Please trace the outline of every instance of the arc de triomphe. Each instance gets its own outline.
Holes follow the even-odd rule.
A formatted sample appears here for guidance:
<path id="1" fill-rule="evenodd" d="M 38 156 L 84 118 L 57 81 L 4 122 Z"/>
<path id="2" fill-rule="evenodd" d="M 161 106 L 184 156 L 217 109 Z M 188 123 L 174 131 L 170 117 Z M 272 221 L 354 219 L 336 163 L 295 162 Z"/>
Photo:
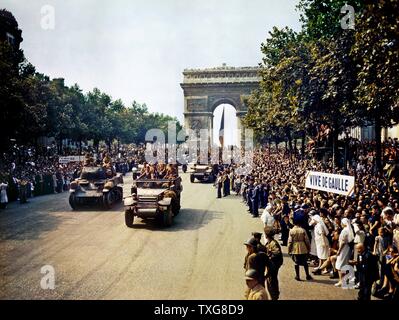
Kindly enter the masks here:
<path id="1" fill-rule="evenodd" d="M 201 69 L 186 69 L 183 71 L 184 79 L 180 85 L 184 92 L 184 127 L 195 130 L 200 129 L 210 129 L 211 141 L 213 141 L 212 133 L 213 131 L 213 112 L 220 104 L 231 104 L 236 110 L 238 130 L 243 128 L 241 120 L 248 110 L 244 103 L 244 98 L 249 95 L 254 90 L 258 88 L 260 80 L 258 67 L 227 67 L 224 63 L 222 67 Z M 241 134 L 241 142 L 243 138 Z"/>

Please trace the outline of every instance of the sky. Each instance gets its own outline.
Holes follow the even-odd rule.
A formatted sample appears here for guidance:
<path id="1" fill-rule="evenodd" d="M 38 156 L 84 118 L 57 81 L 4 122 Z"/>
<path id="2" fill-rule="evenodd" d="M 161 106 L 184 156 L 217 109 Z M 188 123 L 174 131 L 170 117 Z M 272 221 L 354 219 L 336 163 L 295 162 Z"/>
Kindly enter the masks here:
<path id="1" fill-rule="evenodd" d="M 246 66 L 256 66 L 261 60 L 260 45 L 264 42 L 273 26 L 282 27 L 288 26 L 296 30 L 300 30 L 299 13 L 295 8 L 299 0 L 83 0 L 0 0 L 0 7 L 11 11 L 17 20 L 24 39 L 21 45 L 27 59 L 36 67 L 37 71 L 54 78 L 63 77 L 67 85 L 78 84 L 85 93 L 96 87 L 129 106 L 133 100 L 147 105 L 150 111 L 166 113 L 176 117 L 183 123 L 183 92 L 180 85 L 183 79 L 182 71 L 186 68 L 218 67 L 225 63 L 229 66 L 239 67 Z M 48 12 L 46 5 L 54 9 L 54 28 L 46 29 L 42 27 Z M 220 115 L 223 108 L 217 108 L 215 115 L 215 124 L 220 123 Z M 234 121 L 234 111 L 228 111 L 226 115 L 226 122 Z"/>

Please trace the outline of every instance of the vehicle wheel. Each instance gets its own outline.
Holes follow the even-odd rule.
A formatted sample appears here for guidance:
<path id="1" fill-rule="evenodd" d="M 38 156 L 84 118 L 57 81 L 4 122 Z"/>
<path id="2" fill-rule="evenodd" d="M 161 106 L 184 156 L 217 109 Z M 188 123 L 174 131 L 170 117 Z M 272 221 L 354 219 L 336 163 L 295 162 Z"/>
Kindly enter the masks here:
<path id="1" fill-rule="evenodd" d="M 169 206 L 166 212 L 163 213 L 163 222 L 165 227 L 170 227 L 172 225 L 173 221 L 173 217 L 172 206 Z"/>
<path id="2" fill-rule="evenodd" d="M 179 206 L 177 198 L 173 198 L 171 203 L 173 215 L 176 216 L 179 214 L 180 207 Z"/>
<path id="3" fill-rule="evenodd" d="M 77 210 L 77 203 L 75 194 L 71 193 L 69 197 L 69 203 L 71 207 L 73 210 Z"/>
<path id="4" fill-rule="evenodd" d="M 122 202 L 123 198 L 123 189 L 120 187 L 118 187 L 118 202 Z"/>
<path id="5" fill-rule="evenodd" d="M 110 190 L 109 192 L 108 192 L 104 194 L 103 193 L 102 204 L 104 209 L 110 209 L 113 201 L 112 200 L 112 194 Z"/>
<path id="6" fill-rule="evenodd" d="M 190 182 L 193 183 L 194 183 L 195 178 L 194 175 L 190 175 Z"/>
<path id="7" fill-rule="evenodd" d="M 131 228 L 133 227 L 134 217 L 132 210 L 125 210 L 125 223 L 127 227 Z"/>

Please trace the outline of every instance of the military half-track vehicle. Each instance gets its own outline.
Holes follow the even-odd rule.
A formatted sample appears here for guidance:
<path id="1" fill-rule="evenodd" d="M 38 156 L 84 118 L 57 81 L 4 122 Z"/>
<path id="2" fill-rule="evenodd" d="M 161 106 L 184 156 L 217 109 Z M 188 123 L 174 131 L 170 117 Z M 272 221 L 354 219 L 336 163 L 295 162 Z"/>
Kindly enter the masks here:
<path id="1" fill-rule="evenodd" d="M 134 217 L 139 217 L 142 219 L 155 219 L 161 224 L 167 227 L 171 226 L 173 222 L 173 217 L 179 213 L 180 209 L 180 198 L 183 188 L 181 182 L 181 178 L 179 177 L 169 180 L 162 179 L 156 180 L 150 180 L 146 179 L 134 181 L 130 196 L 124 199 L 125 211 L 125 224 L 129 227 L 133 227 Z"/>
<path id="2" fill-rule="evenodd" d="M 216 177 L 216 176 L 212 167 L 213 166 L 197 164 L 194 164 L 189 167 L 188 173 L 190 173 L 190 183 L 194 183 L 196 179 L 202 182 L 214 182 Z"/>
<path id="3" fill-rule="evenodd" d="M 100 166 L 84 166 L 79 178 L 71 182 L 70 189 L 69 203 L 73 210 L 77 210 L 80 206 L 88 204 L 100 204 L 103 208 L 108 209 L 115 203 L 122 201 L 123 197 L 123 188 L 119 185 L 123 184 L 123 179 L 122 174 L 119 173 L 110 177 L 107 173 L 106 169 Z"/>

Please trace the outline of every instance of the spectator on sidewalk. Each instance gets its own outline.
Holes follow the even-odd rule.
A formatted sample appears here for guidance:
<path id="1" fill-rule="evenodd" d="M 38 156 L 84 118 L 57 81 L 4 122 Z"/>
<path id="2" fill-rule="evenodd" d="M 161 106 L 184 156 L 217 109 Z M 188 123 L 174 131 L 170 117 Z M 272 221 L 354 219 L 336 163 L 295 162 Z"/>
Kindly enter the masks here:
<path id="1" fill-rule="evenodd" d="M 317 214 L 311 218 L 314 223 L 314 232 L 317 256 L 319 260 L 319 265 L 315 268 L 313 274 L 320 275 L 322 271 L 321 267 L 324 263 L 329 257 L 330 250 L 330 246 L 328 241 L 327 236 L 329 232 L 322 218 Z"/>
<path id="2" fill-rule="evenodd" d="M 250 269 L 245 272 L 245 277 L 247 288 L 245 292 L 245 299 L 248 300 L 270 300 L 269 297 L 268 293 L 266 292 L 265 287 L 260 284 L 262 283 L 259 283 L 259 279 L 260 275 L 258 273 L 255 269 Z"/>
<path id="3" fill-rule="evenodd" d="M 247 254 L 244 261 L 244 268 L 246 271 L 250 269 L 254 269 L 258 272 L 259 278 L 259 283 L 263 286 L 265 286 L 265 272 L 267 267 L 269 263 L 269 259 L 266 253 L 258 250 L 258 241 L 253 237 L 249 239 L 244 243 L 247 249 Z"/>
<path id="4" fill-rule="evenodd" d="M 355 261 L 350 261 L 352 265 L 356 265 L 359 279 L 359 285 L 358 300 L 371 300 L 371 291 L 373 283 L 379 278 L 378 268 L 377 264 L 377 260 L 375 256 L 361 243 L 356 245 L 355 251 L 356 250 L 358 251 L 357 260 Z"/>
<path id="5" fill-rule="evenodd" d="M 7 183 L 1 182 L 0 185 L 0 207 L 1 209 L 5 209 L 7 206 L 8 202 L 7 189 L 8 185 Z"/>
<path id="6" fill-rule="evenodd" d="M 350 222 L 348 218 L 344 218 L 340 221 L 343 228 L 340 234 L 339 241 L 339 245 L 335 267 L 339 273 L 339 282 L 334 285 L 338 287 L 342 285 L 342 280 L 343 274 L 341 270 L 348 264 L 351 258 L 352 254 L 351 244 L 353 244 L 354 238 L 354 234 Z"/>
<path id="7" fill-rule="evenodd" d="M 301 219 L 294 219 L 294 227 L 290 230 L 288 242 L 288 252 L 291 256 L 295 264 L 295 280 L 300 281 L 300 266 L 303 266 L 305 271 L 307 281 L 308 280 L 313 280 L 309 273 L 309 268 L 307 262 L 307 258 L 310 251 L 310 246 L 311 246 L 309 238 L 305 230 L 301 226 L 302 222 Z"/>
<path id="8" fill-rule="evenodd" d="M 278 272 L 283 263 L 283 256 L 282 251 L 280 245 L 277 240 L 274 239 L 274 232 L 272 228 L 268 227 L 265 229 L 266 243 L 265 248 L 266 246 L 266 253 L 269 257 L 269 261 L 267 273 L 266 278 L 267 287 L 272 300 L 278 300 L 280 292 L 279 289 Z"/>

